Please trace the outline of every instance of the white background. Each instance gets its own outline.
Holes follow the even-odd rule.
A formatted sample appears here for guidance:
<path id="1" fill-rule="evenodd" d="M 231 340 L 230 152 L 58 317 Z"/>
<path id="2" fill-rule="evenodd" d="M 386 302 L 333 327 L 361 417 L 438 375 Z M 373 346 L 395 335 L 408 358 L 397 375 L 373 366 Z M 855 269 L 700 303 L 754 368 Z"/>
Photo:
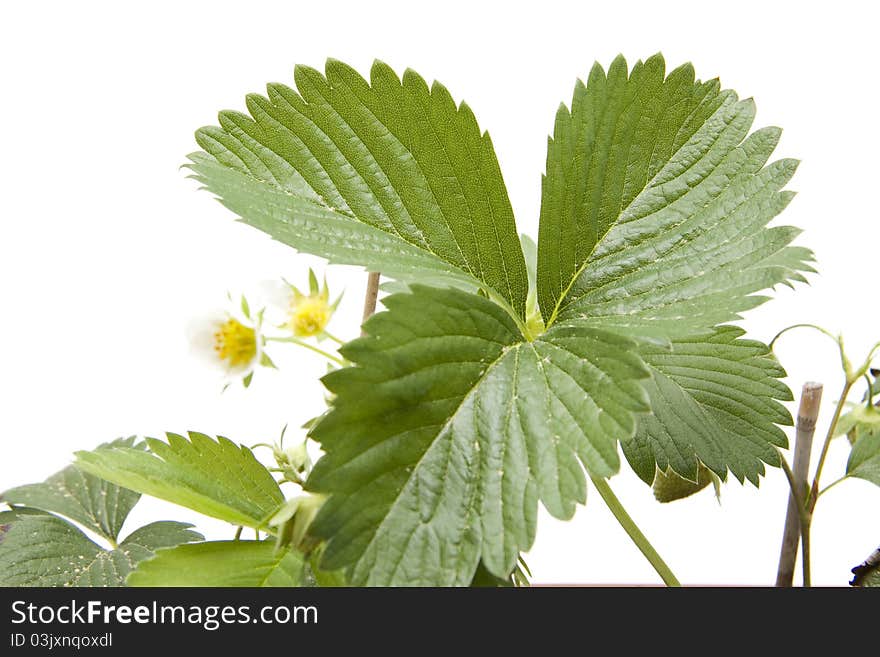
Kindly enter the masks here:
<path id="1" fill-rule="evenodd" d="M 72 452 L 123 435 L 194 429 L 248 443 L 273 440 L 286 422 L 295 427 L 322 408 L 321 360 L 304 351 L 273 351 L 282 372 L 259 372 L 250 391 L 235 387 L 221 395 L 219 382 L 189 355 L 183 329 L 190 317 L 221 302 L 226 289 L 249 290 L 261 280 L 284 276 L 303 283 L 307 265 L 324 266 L 239 223 L 177 168 L 196 146 L 191 133 L 223 108 L 243 109 L 244 94 L 275 80 L 290 83 L 295 62 L 320 67 L 327 56 L 343 59 L 367 74 L 373 57 L 442 80 L 458 100 L 466 99 L 493 138 L 521 230 L 535 234 L 546 142 L 559 101 L 568 101 L 576 76 L 585 76 L 594 59 L 606 64 L 620 51 L 632 62 L 662 49 L 670 68 L 691 59 L 700 78 L 721 76 L 723 84 L 758 100 L 758 125 L 781 125 L 785 130 L 777 155 L 804 161 L 791 186 L 800 192 L 783 217 L 806 231 L 798 241 L 816 251 L 821 274 L 748 315 L 744 325 L 755 338 L 768 340 L 780 327 L 809 320 L 843 332 L 855 359 L 880 337 L 876 276 L 880 236 L 876 201 L 880 128 L 877 121 L 876 30 L 880 13 L 875 3 L 690 2 L 458 3 L 213 2 L 166 3 L 7 2 L 0 25 L 0 188 L 2 192 L 0 366 L 0 489 L 42 479 L 68 462 Z M 710 493 L 661 507 L 626 465 L 611 485 L 685 584 L 770 584 L 774 578 L 787 491 L 782 472 L 773 469 L 758 489 L 726 484 L 720 507 Z M 527 557 L 537 583 L 656 583 L 656 576 L 595 495 L 568 524 L 541 515 L 537 542 Z M 836 488 L 821 500 L 814 525 L 814 583 L 844 586 L 852 568 L 877 546 L 879 489 L 855 480 Z M 841 382 L 832 342 L 804 331 L 786 336 L 777 349 L 794 390 L 809 378 L 826 382 L 823 418 L 828 419 Z M 331 286 L 347 292 L 333 329 L 347 338 L 356 335 L 365 275 L 352 267 L 329 270 Z M 164 516 L 195 520 L 209 537 L 230 537 L 232 529 L 170 505 L 148 501 L 139 506 L 130 525 Z M 825 471 L 828 483 L 842 472 L 848 449 L 835 442 Z"/>

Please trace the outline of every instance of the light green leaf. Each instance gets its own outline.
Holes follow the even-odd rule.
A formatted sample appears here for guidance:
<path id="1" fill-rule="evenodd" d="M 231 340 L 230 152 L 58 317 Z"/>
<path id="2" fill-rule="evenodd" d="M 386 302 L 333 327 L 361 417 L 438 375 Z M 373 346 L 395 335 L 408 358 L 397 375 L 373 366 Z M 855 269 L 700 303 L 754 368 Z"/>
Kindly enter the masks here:
<path id="1" fill-rule="evenodd" d="M 852 448 L 847 465 L 847 475 L 863 479 L 880 486 L 880 428 L 875 428 L 869 431 L 862 432 Z"/>
<path id="2" fill-rule="evenodd" d="M 649 485 L 654 480 L 656 468 L 664 472 L 668 469 L 689 480 L 696 481 L 700 461 L 723 479 L 729 470 L 739 480 L 747 479 L 756 484 L 764 471 L 763 463 L 779 466 L 777 447 L 787 446 L 786 434 L 778 425 L 792 425 L 791 415 L 778 400 L 791 401 L 791 392 L 779 379 L 787 375 L 764 343 L 742 339 L 743 330 L 730 326 L 722 326 L 711 333 L 673 341 L 670 349 L 647 345 L 641 346 L 641 353 L 653 376 L 646 384 L 652 413 L 638 417 L 638 428 L 633 438 L 622 442 L 623 451 L 634 470 Z"/>
<path id="3" fill-rule="evenodd" d="M 194 510 L 231 523 L 261 529 L 268 518 L 284 500 L 281 490 L 269 471 L 253 455 L 250 449 L 219 436 L 216 441 L 203 434 L 190 431 L 188 439 L 173 433 L 167 433 L 168 443 L 150 438 L 146 439 L 151 453 L 120 447 L 107 447 L 88 452 L 77 452 L 77 466 L 86 471 L 120 485 Z"/>
<path id="4" fill-rule="evenodd" d="M 190 155 L 190 167 L 199 181 L 245 221 L 293 247 L 344 264 L 353 264 L 407 280 L 424 272 L 469 280 L 492 290 L 523 318 L 528 283 L 511 207 L 490 138 L 481 131 L 468 105 L 456 105 L 448 91 L 436 81 L 431 87 L 413 71 L 407 70 L 401 80 L 386 64 L 374 63 L 369 83 L 344 63 L 328 60 L 325 77 L 312 68 L 296 67 L 297 91 L 280 84 L 267 84 L 267 96 L 247 95 L 248 115 L 227 110 L 219 114 L 220 126 L 203 127 L 195 135 L 204 152 Z"/>
<path id="5" fill-rule="evenodd" d="M 852 405 L 852 409 L 841 416 L 835 428 L 834 437 L 847 434 L 851 437 L 851 442 L 855 443 L 860 435 L 864 432 L 868 432 L 875 428 L 880 428 L 880 408 L 875 406 L 869 407 L 862 403 Z"/>
<path id="6" fill-rule="evenodd" d="M 764 166 L 777 143 L 780 131 L 771 127 L 748 134 L 756 111 L 752 100 L 740 101 L 732 90 L 721 91 L 718 81 L 695 82 L 693 67 L 687 63 L 666 76 L 664 59 L 658 54 L 628 70 L 625 60 L 619 56 L 606 72 L 596 63 L 586 83 L 576 83 L 571 109 L 560 106 L 548 152 L 543 188 L 538 248 L 538 297 L 547 324 L 577 322 L 629 334 L 663 339 L 684 335 L 738 318 L 740 313 L 767 300 L 754 294 L 780 283 L 803 279 L 799 272 L 810 271 L 811 254 L 806 249 L 788 246 L 799 231 L 789 227 L 766 228 L 767 223 L 787 205 L 793 194 L 782 190 L 795 171 L 796 161 L 782 160 Z"/>
<path id="7" fill-rule="evenodd" d="M 296 587 L 302 584 L 304 559 L 300 553 L 291 549 L 275 550 L 273 541 L 240 541 L 206 542 L 159 550 L 154 558 L 141 562 L 135 571 L 130 574 L 127 581 L 129 586 L 144 587 Z"/>
<path id="8" fill-rule="evenodd" d="M 190 526 L 180 523 L 163 523 L 160 541 L 156 541 L 157 530 L 142 529 L 140 539 L 136 532 L 116 549 L 106 550 L 89 539 L 78 529 L 68 522 L 56 516 L 39 512 L 16 511 L 11 518 L 7 514 L 1 522 L 11 521 L 7 530 L 0 535 L 0 586 L 122 586 L 128 574 L 140 560 L 152 556 L 154 547 L 201 539 L 201 535 L 189 530 Z M 154 540 L 150 542 L 145 540 L 151 533 Z"/>
<path id="9" fill-rule="evenodd" d="M 717 475 L 700 463 L 696 481 L 692 481 L 679 476 L 671 471 L 664 472 L 657 470 L 653 481 L 652 488 L 654 495 L 658 502 L 667 503 L 688 497 L 701 491 L 711 483 L 715 486 L 716 497 L 720 497 L 720 480 Z"/>
<path id="10" fill-rule="evenodd" d="M 846 434 L 851 444 L 855 443 L 863 432 L 868 432 L 880 427 L 880 379 L 878 375 L 879 371 L 871 368 L 869 379 L 873 376 L 873 381 L 870 381 L 870 389 L 866 389 L 860 404 L 846 403 L 852 409 L 841 416 L 835 428 L 835 437 Z M 873 405 L 867 404 L 870 396 Z"/>
<path id="11" fill-rule="evenodd" d="M 609 476 L 619 468 L 616 441 L 633 434 L 635 412 L 648 410 L 638 380 L 647 374 L 630 340 L 591 328 L 557 327 L 532 342 L 525 342 L 510 316 L 488 299 L 453 289 L 444 290 L 413 285 L 413 294 L 393 295 L 383 300 L 389 311 L 374 316 L 365 325 L 368 336 L 346 345 L 341 352 L 356 365 L 328 374 L 323 382 L 335 396 L 334 407 L 310 432 L 326 453 L 307 480 L 309 489 L 331 494 L 309 531 L 329 540 L 321 565 L 328 570 L 349 566 L 352 584 L 468 585 L 481 559 L 492 574 L 505 578 L 513 570 L 518 554 L 533 543 L 538 498 L 555 517 L 570 518 L 577 502 L 585 501 L 586 484 L 581 464 L 598 476 Z"/>
<path id="12" fill-rule="evenodd" d="M 48 478 L 45 482 L 20 486 L 0 493 L 0 500 L 15 505 L 31 507 L 59 514 L 76 521 L 111 541 L 116 540 L 129 513 L 139 499 L 140 494 L 119 487 L 81 470 L 74 466 L 69 466 Z M 140 450 L 143 445 L 134 446 L 134 438 L 124 438 L 103 446 L 126 447 Z"/>

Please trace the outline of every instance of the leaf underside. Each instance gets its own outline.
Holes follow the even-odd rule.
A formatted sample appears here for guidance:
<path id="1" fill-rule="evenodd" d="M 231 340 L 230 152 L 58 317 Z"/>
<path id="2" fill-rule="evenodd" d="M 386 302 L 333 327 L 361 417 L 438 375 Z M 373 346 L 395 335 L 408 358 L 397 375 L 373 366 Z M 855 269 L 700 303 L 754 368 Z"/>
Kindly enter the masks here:
<path id="1" fill-rule="evenodd" d="M 168 443 L 147 437 L 148 452 L 122 447 L 103 447 L 90 452 L 77 452 L 77 466 L 90 473 L 127 488 L 181 505 L 209 516 L 247 527 L 262 528 L 268 518 L 284 500 L 281 490 L 269 471 L 256 459 L 248 448 L 220 436 L 215 440 L 203 434 L 189 431 L 188 438 L 172 433 L 167 434 Z"/>
<path id="2" fill-rule="evenodd" d="M 389 312 L 377 314 L 364 325 L 368 336 L 348 344 L 342 353 L 357 366 L 328 374 L 323 380 L 338 402 L 311 432 L 327 453 L 309 478 L 309 488 L 333 493 L 310 530 L 329 540 L 322 567 L 333 569 L 356 562 L 351 575 L 355 584 L 468 584 L 481 557 L 490 571 L 504 577 L 512 570 L 519 552 L 529 548 L 533 542 L 538 498 L 557 517 L 568 518 L 585 498 L 585 480 L 581 464 L 603 477 L 619 469 L 615 440 L 634 431 L 633 411 L 647 410 L 638 379 L 647 375 L 629 340 L 591 328 L 560 327 L 549 331 L 533 342 L 523 341 L 510 317 L 492 301 L 457 290 L 413 286 L 413 293 L 385 298 Z"/>
<path id="3" fill-rule="evenodd" d="M 274 541 L 216 541 L 185 545 L 158 551 L 155 557 L 141 562 L 135 571 L 128 576 L 127 585 L 139 587 L 294 587 L 302 585 L 304 560 L 301 554 L 292 549 L 275 550 Z"/>
<path id="4" fill-rule="evenodd" d="M 777 447 L 787 447 L 787 437 L 779 425 L 792 425 L 792 418 L 780 401 L 791 401 L 793 397 L 788 387 L 780 381 L 786 374 L 766 345 L 756 341 L 740 339 L 744 332 L 737 327 L 723 326 L 710 333 L 672 341 L 670 350 L 646 344 L 639 349 L 651 372 L 651 379 L 645 383 L 653 412 L 638 417 L 636 434 L 622 442 L 623 451 L 633 469 L 646 483 L 651 484 L 657 470 L 664 472 L 668 469 L 691 481 L 697 481 L 698 465 L 702 463 L 723 479 L 729 470 L 740 481 L 747 479 L 757 485 L 760 476 L 764 474 L 763 463 L 779 466 Z"/>

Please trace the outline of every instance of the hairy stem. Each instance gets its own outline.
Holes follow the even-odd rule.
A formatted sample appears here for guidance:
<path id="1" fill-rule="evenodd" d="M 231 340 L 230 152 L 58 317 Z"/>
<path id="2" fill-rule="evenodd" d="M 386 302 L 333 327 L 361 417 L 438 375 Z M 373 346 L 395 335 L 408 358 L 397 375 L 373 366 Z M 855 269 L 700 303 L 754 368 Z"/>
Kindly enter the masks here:
<path id="1" fill-rule="evenodd" d="M 804 586 L 809 581 L 809 516 L 805 502 L 810 457 L 823 389 L 822 383 L 808 382 L 803 387 L 797 418 L 793 466 L 790 470 L 787 463 L 781 456 L 781 463 L 789 482 L 790 490 L 778 566 L 776 583 L 776 587 L 792 587 L 798 543 L 803 541 L 804 553 L 803 565 L 804 571 Z"/>
<path id="2" fill-rule="evenodd" d="M 594 486 L 612 513 L 631 539 L 646 558 L 667 586 L 681 587 L 680 583 L 676 577 L 629 515 L 613 492 L 608 482 L 603 478 L 591 477 Z"/>
<path id="3" fill-rule="evenodd" d="M 375 312 L 376 308 L 381 274 L 378 272 L 370 272 L 368 275 L 367 288 L 365 294 L 362 320 L 362 324 L 368 320 Z"/>

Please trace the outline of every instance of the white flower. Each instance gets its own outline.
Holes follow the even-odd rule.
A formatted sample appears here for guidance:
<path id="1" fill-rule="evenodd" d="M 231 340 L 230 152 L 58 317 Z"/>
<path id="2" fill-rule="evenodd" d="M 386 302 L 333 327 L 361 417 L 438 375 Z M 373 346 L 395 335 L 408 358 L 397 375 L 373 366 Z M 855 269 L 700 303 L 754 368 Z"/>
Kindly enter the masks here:
<path id="1" fill-rule="evenodd" d="M 272 307 L 281 314 L 283 324 L 278 328 L 283 328 L 299 338 L 320 337 L 324 334 L 328 324 L 339 303 L 341 296 L 331 303 L 329 299 L 329 290 L 325 278 L 323 286 L 319 286 L 315 273 L 309 269 L 309 294 L 304 294 L 296 287 L 286 281 L 280 282 L 264 283 L 262 287 L 263 296 L 268 306 Z"/>
<path id="2" fill-rule="evenodd" d="M 263 339 L 257 326 L 251 326 L 243 323 L 225 311 L 216 311 L 194 320 L 187 326 L 187 334 L 193 355 L 203 362 L 221 371 L 229 378 L 248 378 L 261 361 Z"/>

